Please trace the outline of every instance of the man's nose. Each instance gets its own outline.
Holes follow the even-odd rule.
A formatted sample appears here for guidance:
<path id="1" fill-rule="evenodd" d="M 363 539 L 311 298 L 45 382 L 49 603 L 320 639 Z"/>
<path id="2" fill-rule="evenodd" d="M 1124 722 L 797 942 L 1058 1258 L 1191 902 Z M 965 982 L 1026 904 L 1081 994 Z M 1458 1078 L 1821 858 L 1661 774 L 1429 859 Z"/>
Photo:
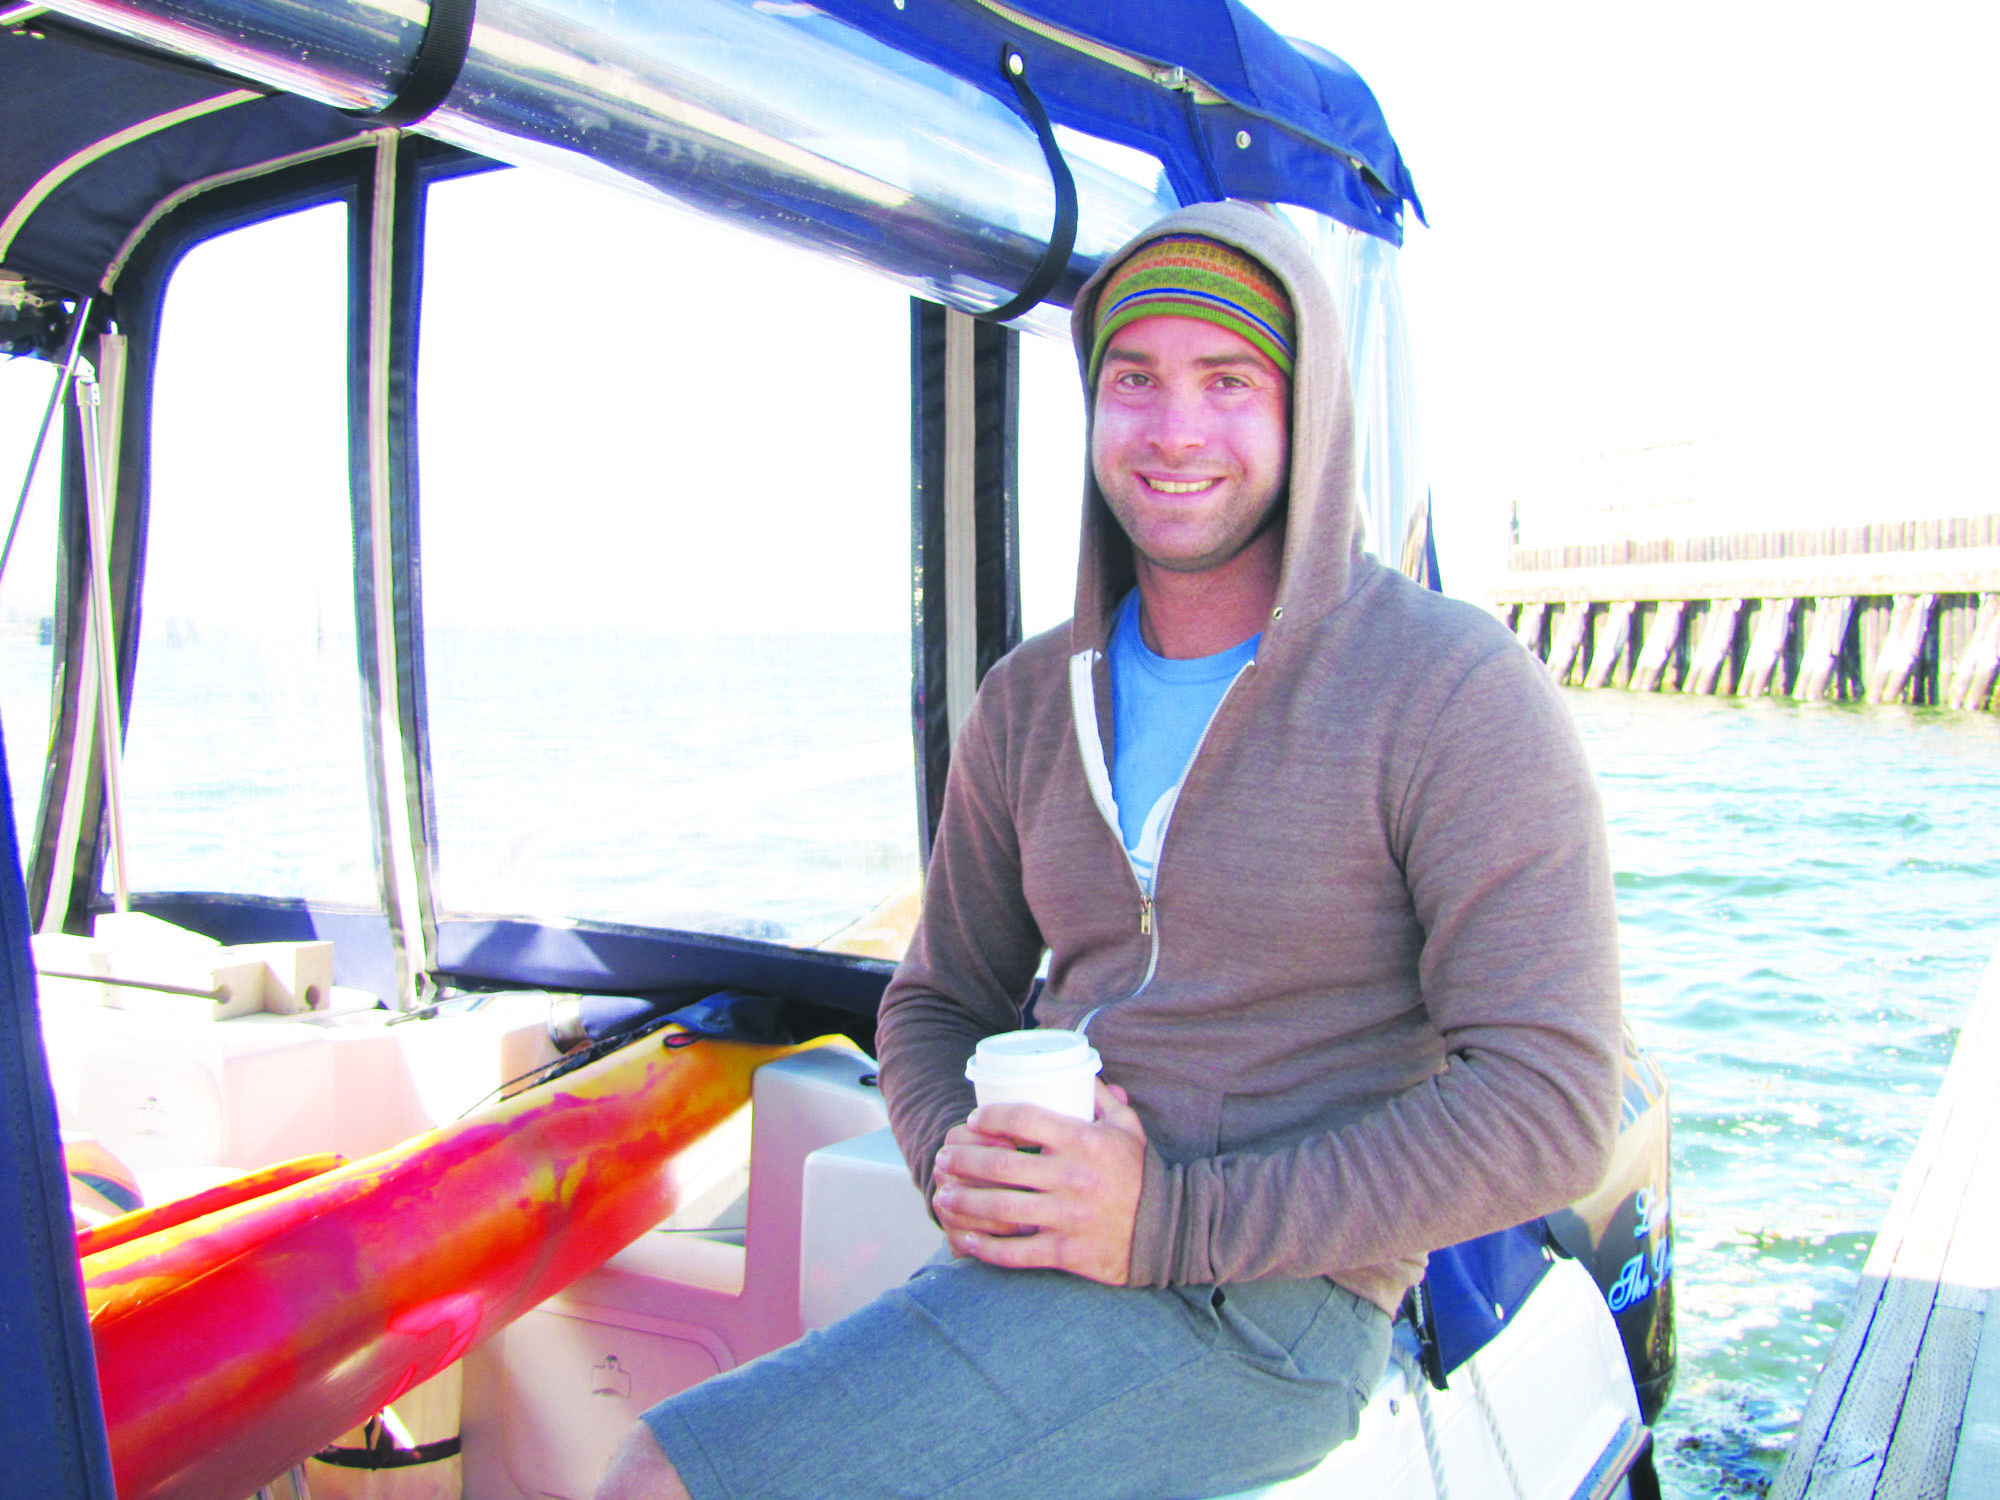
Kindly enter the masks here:
<path id="1" fill-rule="evenodd" d="M 1149 435 L 1154 444 L 1163 452 L 1176 452 L 1199 448 L 1206 441 L 1199 392 L 1169 387 L 1163 390 L 1161 399 L 1153 407 L 1153 421 Z"/>

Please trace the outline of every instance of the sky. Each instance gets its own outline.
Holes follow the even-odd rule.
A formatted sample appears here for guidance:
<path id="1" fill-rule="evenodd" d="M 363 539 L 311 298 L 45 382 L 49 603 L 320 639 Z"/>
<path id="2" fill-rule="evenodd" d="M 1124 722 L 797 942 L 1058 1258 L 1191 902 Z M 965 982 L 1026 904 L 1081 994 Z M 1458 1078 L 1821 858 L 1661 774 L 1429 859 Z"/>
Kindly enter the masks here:
<path id="1" fill-rule="evenodd" d="M 2000 95 L 1982 75 L 2000 37 L 1994 7 L 1919 3 L 1895 11 L 1837 3 L 1534 4 L 1506 7 L 1438 0 L 1350 8 L 1317 0 L 1260 0 L 1256 7 L 1278 30 L 1320 41 L 1369 79 L 1402 146 L 1430 220 L 1411 224 L 1401 259 L 1422 439 L 1448 589 L 1477 597 L 1503 567 L 1510 515 L 1529 545 L 1632 531 L 1690 535 L 1996 510 L 1988 434 L 2000 402 L 2000 300 L 1990 268 L 1996 213 L 1988 153 L 2000 134 Z M 897 483 L 905 436 L 882 432 L 862 399 L 901 371 L 900 325 L 880 347 L 816 348 L 786 375 L 856 396 L 782 444 L 717 431 L 645 448 L 645 471 L 607 469 L 574 436 L 601 422 L 644 437 L 699 391 L 720 392 L 756 413 L 767 371 L 728 360 L 728 301 L 605 296 L 633 276 L 633 244 L 681 239 L 685 231 L 636 198 L 561 189 L 527 224 L 465 234 L 486 279 L 453 317 L 500 335 L 463 356 L 455 386 L 480 395 L 457 443 L 463 567 L 455 582 L 441 549 L 435 586 L 443 615 L 515 612 L 536 586 L 528 571 L 507 576 L 497 542 L 559 491 L 583 501 L 622 490 L 711 496 L 678 527 L 651 513 L 606 556 L 604 524 L 583 512 L 527 565 L 595 555 L 635 613 L 670 579 L 688 618 L 723 618 L 729 583 L 688 562 L 739 518 L 730 481 L 745 460 L 790 465 L 778 487 L 825 536 L 763 592 L 776 617 L 805 613 L 815 563 L 861 552 L 832 520 Z M 1074 528 L 1080 431 L 1063 348 L 1031 342 L 1029 367 L 1058 394 L 1032 411 L 1023 440 L 1024 533 L 1036 554 L 1061 555 Z M 796 273 L 746 240 L 726 252 L 812 303 L 865 306 L 894 323 L 899 292 L 827 269 Z M 576 357 L 550 323 L 612 311 L 613 342 L 541 404 L 501 405 L 532 368 Z M 20 395 L 46 376 L 0 369 L 0 468 L 11 500 L 26 442 Z M 263 341 L 253 363 L 274 413 L 244 426 L 274 442 L 288 380 L 266 361 L 298 334 Z M 1030 624 L 1067 612 L 1066 562 L 1028 578 Z M 298 267 L 311 257 L 289 249 L 248 263 Z M 426 478 L 440 518 L 452 483 Z M 707 350 L 699 361 L 661 355 L 691 342 Z M 240 293 L 243 273 L 219 266 L 218 283 Z"/>
<path id="2" fill-rule="evenodd" d="M 1992 352 L 2000 331 L 1991 249 L 1999 222 L 1990 152 L 2000 139 L 2000 98 L 1986 72 L 2000 35 L 2000 11 L 1973 3 L 1885 6 L 1781 0 L 1626 5 L 1555 0 L 1508 6 L 1418 0 L 1361 8 L 1304 0 L 1257 0 L 1255 8 L 1280 31 L 1321 41 L 1368 78 L 1405 153 L 1430 222 L 1410 229 L 1402 261 L 1423 432 L 1449 586 L 1494 569 L 1509 509 L 1519 502 L 1524 541 L 1577 539 L 1616 523 L 1602 508 L 1622 499 L 1659 533 L 1692 535 L 1989 512 L 2000 507 L 1989 448 L 2000 385 Z"/>

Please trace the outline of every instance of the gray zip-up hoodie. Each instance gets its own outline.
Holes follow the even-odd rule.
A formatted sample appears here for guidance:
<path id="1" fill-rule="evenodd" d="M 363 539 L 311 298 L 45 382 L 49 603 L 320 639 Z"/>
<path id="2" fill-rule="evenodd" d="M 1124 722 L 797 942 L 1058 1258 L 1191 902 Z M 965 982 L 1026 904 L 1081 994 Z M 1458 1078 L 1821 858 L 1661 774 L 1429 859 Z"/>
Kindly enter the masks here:
<path id="1" fill-rule="evenodd" d="M 1125 1087 L 1150 1136 L 1128 1279 L 1150 1286 L 1323 1274 L 1392 1311 L 1433 1249 L 1558 1208 L 1597 1186 L 1617 1127 L 1621 1046 L 1613 889 L 1598 796 L 1566 710 L 1545 671 L 1486 614 L 1418 587 L 1362 552 L 1355 500 L 1351 395 L 1336 312 L 1303 243 L 1281 220 L 1249 205 L 1209 204 L 1176 213 L 1105 263 L 1170 230 L 1233 242 L 1271 268 L 1288 288 L 1296 319 L 1288 513 L 1280 591 L 1256 658 L 1224 698 L 1186 775 L 1145 904 L 1114 823 L 1103 748 L 1112 745 L 1106 644 L 1115 607 L 1134 577 L 1129 544 L 1088 476 L 1075 619 L 1022 645 L 989 672 L 956 745 L 918 931 L 882 1002 L 877 1051 L 896 1138 L 926 1194 L 942 1138 L 974 1105 L 962 1068 L 980 1036 L 1015 1028 L 1045 947 L 1050 961 L 1036 1024 L 1073 1027 L 1087 1014 L 1106 1080 Z M 1080 295 L 1073 329 L 1083 364 L 1099 276 Z"/>

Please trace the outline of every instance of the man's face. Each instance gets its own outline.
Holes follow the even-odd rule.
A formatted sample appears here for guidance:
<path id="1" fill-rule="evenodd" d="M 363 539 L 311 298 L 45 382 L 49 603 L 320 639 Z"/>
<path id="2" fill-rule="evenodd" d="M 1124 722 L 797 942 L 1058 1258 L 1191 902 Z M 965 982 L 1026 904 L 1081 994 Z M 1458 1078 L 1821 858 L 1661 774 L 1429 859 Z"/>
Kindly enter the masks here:
<path id="1" fill-rule="evenodd" d="M 1288 461 L 1289 382 L 1267 356 L 1234 332 L 1197 319 L 1161 316 L 1139 320 L 1116 333 L 1105 351 L 1096 386 L 1091 455 L 1096 482 L 1140 557 L 1169 572 L 1207 572 L 1232 560 L 1258 537 L 1284 493 Z"/>

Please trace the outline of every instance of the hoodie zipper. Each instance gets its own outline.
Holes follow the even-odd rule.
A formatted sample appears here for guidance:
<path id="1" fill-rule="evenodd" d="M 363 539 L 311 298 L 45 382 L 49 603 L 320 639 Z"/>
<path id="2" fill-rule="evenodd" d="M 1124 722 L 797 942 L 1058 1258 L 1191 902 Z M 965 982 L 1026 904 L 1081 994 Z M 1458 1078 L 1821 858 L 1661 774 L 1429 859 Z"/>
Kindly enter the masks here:
<path id="1" fill-rule="evenodd" d="M 1199 756 L 1213 725 L 1240 680 L 1255 664 L 1254 658 L 1240 667 L 1223 691 L 1190 754 L 1176 783 L 1174 807 L 1170 810 L 1154 853 L 1152 885 L 1141 881 L 1142 901 L 1140 923 L 1140 934 L 1152 937 L 1152 949 L 1147 972 L 1134 996 L 1146 988 L 1156 970 L 1159 953 L 1159 937 L 1154 890 L 1178 804 L 1179 793 Z M 1122 831 L 1117 831 L 1120 848 L 1124 848 Z"/>
<path id="2" fill-rule="evenodd" d="M 1139 933 L 1150 940 L 1148 963 L 1140 982 L 1126 998 L 1134 998 L 1143 993 L 1156 973 L 1160 950 L 1160 933 L 1153 885 L 1140 877 L 1117 821 L 1115 802 L 1109 788 L 1108 766 L 1096 728 L 1095 692 L 1089 668 L 1102 654 L 1094 650 L 1072 661 L 1072 707 L 1087 773 L 1100 813 L 1123 858 L 1140 896 Z M 1255 666 L 1255 658 L 1241 666 L 1224 690 L 1194 746 L 1175 785 L 1175 805 L 1162 828 L 1152 864 L 1155 882 L 1178 805 L 1178 796 L 1220 713 L 1242 677 Z"/>

